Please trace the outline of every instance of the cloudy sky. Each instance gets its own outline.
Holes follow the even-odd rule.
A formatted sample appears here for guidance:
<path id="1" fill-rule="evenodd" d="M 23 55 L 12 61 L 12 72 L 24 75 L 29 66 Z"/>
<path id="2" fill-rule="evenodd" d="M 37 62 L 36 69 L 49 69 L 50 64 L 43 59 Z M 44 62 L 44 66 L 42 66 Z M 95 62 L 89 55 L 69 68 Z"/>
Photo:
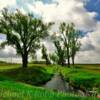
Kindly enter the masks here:
<path id="1" fill-rule="evenodd" d="M 76 58 L 76 62 L 79 63 L 100 63 L 100 0 L 0 0 L 0 10 L 1 10 L 5 7 L 9 8 L 11 11 L 15 11 L 16 9 L 20 9 L 23 13 L 27 13 L 28 12 L 36 14 L 34 15 L 42 16 L 42 17 L 45 22 L 49 22 L 53 21 L 55 22 L 55 26 L 53 27 L 52 31 L 57 31 L 57 26 L 58 26 L 60 22 L 64 21 L 67 23 L 74 22 L 77 28 L 83 32 L 84 37 L 80 40 L 82 44 L 81 49 L 77 54 Z M 12 47 L 6 47 L 5 49 L 0 51 L 0 58 L 2 57 L 6 57 L 15 56 L 16 52 Z M 50 41 L 47 41 L 49 44 L 50 45 L 46 44 L 46 45 L 49 51 L 50 50 L 53 48 L 52 42 L 51 44 Z M 2 35 L 0 35 L 0 42 L 5 40 L 5 37 Z"/>

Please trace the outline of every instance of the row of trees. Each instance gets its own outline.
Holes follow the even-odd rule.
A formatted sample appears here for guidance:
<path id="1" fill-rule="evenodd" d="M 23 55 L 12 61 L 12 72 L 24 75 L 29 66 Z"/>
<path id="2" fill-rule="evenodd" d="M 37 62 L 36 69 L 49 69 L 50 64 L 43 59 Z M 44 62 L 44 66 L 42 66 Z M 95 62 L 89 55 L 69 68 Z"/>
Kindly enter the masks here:
<path id="1" fill-rule="evenodd" d="M 16 48 L 17 54 L 20 54 L 22 58 L 22 67 L 25 68 L 27 67 L 28 61 L 28 56 L 33 53 L 34 54 L 37 49 L 41 47 L 40 45 L 40 41 L 46 37 L 50 35 L 48 34 L 50 29 L 53 24 L 54 23 L 44 23 L 41 19 L 37 18 L 30 14 L 22 14 L 18 9 L 15 13 L 11 12 L 10 12 L 6 9 L 5 8 L 2 12 L 2 16 L 0 18 L 0 33 L 5 34 L 7 39 L 5 39 L 7 40 L 0 45 L 3 47 L 6 45 L 10 45 Z M 68 59 L 68 66 L 70 66 L 70 57 L 72 57 L 73 65 L 74 63 L 74 58 L 77 51 L 79 50 L 80 44 L 78 40 L 79 34 L 79 32 L 75 30 L 75 28 L 74 24 L 68 25 L 65 23 L 61 23 L 60 27 L 59 28 L 60 35 L 57 37 L 58 36 L 53 36 L 53 41 L 55 45 L 56 49 L 55 54 L 57 59 L 57 63 L 62 65 L 64 64 L 66 59 Z M 49 57 L 46 52 L 46 50 L 45 46 L 42 46 L 42 48 L 43 58 L 46 59 L 47 64 L 50 64 Z M 51 58 L 54 58 L 52 54 Z"/>
<path id="2" fill-rule="evenodd" d="M 62 65 L 62 66 L 66 64 L 66 58 L 67 60 L 68 67 L 70 67 L 70 59 L 72 59 L 72 64 L 74 65 L 75 56 L 77 52 L 78 51 L 79 51 L 81 45 L 79 39 L 80 34 L 78 30 L 75 29 L 75 25 L 73 23 L 69 24 L 67 24 L 64 22 L 60 24 L 59 31 L 59 33 L 56 37 L 56 32 L 52 37 L 52 39 L 54 44 L 56 48 L 56 52 L 55 50 L 54 54 L 50 54 L 48 59 L 51 59 L 54 63 Z M 47 55 L 48 57 L 47 53 L 45 53 Z M 44 54 L 43 51 L 42 53 Z M 46 58 L 45 60 L 47 61 Z M 46 52 L 46 50 L 44 51 Z"/>

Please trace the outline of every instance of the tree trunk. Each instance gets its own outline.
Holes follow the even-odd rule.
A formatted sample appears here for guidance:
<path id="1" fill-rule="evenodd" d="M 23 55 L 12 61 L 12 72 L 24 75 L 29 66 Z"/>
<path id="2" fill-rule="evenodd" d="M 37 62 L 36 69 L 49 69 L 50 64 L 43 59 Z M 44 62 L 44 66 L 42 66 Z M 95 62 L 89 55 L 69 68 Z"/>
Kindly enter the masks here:
<path id="1" fill-rule="evenodd" d="M 22 66 L 23 68 L 27 68 L 28 62 L 28 54 L 26 52 L 22 57 Z"/>
<path id="2" fill-rule="evenodd" d="M 70 58 L 69 51 L 69 47 L 67 47 L 67 51 L 68 61 L 67 59 L 68 63 L 68 68 L 70 68 Z"/>
<path id="3" fill-rule="evenodd" d="M 51 64 L 49 59 L 47 57 L 46 59 L 46 64 L 49 65 Z"/>
<path id="4" fill-rule="evenodd" d="M 68 68 L 70 68 L 70 57 L 68 55 Z"/>
<path id="5" fill-rule="evenodd" d="M 75 57 L 73 55 L 72 60 L 72 64 L 74 67 L 74 59 Z"/>

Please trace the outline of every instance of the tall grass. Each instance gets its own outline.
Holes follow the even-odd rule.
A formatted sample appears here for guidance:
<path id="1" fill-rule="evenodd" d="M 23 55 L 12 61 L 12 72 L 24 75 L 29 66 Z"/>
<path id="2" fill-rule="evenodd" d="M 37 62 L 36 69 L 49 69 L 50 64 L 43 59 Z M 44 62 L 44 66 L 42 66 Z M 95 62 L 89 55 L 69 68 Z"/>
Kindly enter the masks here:
<path id="1" fill-rule="evenodd" d="M 58 93 L 52 91 L 46 90 L 42 88 L 36 87 L 32 87 L 32 86 L 20 83 L 16 83 L 12 81 L 13 82 L 9 81 L 3 81 L 1 82 L 0 83 L 0 98 L 3 100 L 95 100 L 92 98 L 80 97 L 80 96 L 72 94 Z"/>

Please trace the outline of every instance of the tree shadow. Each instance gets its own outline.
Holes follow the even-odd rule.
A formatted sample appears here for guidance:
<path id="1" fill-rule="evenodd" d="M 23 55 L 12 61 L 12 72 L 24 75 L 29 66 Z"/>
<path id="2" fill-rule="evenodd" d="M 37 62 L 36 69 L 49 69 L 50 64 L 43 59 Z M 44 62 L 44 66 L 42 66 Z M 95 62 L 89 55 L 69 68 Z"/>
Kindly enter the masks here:
<path id="1" fill-rule="evenodd" d="M 38 66 L 34 67 L 36 66 L 32 67 L 26 68 L 25 69 L 21 68 L 11 69 L 0 72 L 0 76 L 5 78 L 1 78 L 1 81 L 9 79 L 12 80 L 25 83 L 33 85 L 40 86 L 44 84 L 48 81 L 50 80 L 53 75 L 47 72 L 45 68 Z"/>

